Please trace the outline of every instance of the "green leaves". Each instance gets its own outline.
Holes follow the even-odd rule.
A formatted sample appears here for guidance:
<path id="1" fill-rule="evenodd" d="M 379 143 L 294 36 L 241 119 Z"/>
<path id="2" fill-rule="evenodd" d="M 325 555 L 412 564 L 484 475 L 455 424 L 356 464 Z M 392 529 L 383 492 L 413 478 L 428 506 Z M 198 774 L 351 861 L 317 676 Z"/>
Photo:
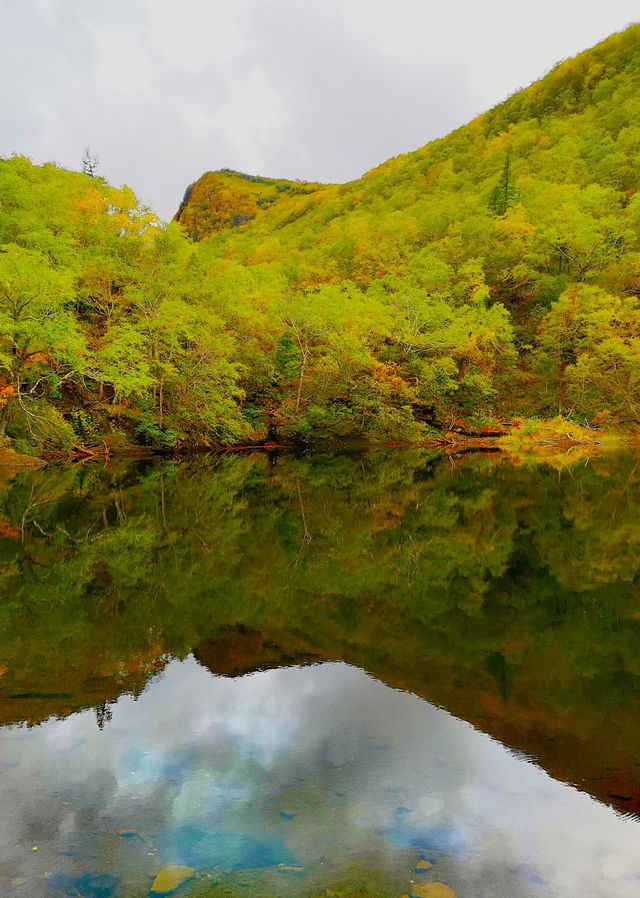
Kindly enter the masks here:
<path id="1" fill-rule="evenodd" d="M 73 271 L 57 269 L 44 254 L 37 250 L 28 250 L 14 244 L 9 244 L 0 248 L 0 378 L 11 387 L 11 393 L 0 409 L 0 437 L 4 436 L 6 426 L 16 407 L 42 430 L 42 423 L 49 417 L 29 408 L 33 400 L 56 388 L 60 381 L 73 376 L 83 365 L 85 354 L 85 342 L 73 314 L 71 307 L 74 291 Z"/>
<path id="2" fill-rule="evenodd" d="M 553 70 L 548 76 L 444 139 L 390 160 L 347 185 L 326 185 L 279 181 L 226 170 L 206 173 L 188 190 L 174 222 L 163 226 L 127 187 L 113 189 L 104 180 L 15 157 L 0 162 L 0 390 L 12 389 L 0 412 L 0 434 L 14 409 L 38 398 L 70 418 L 71 409 L 89 408 L 102 431 L 162 443 L 209 445 L 246 440 L 317 438 L 422 439 L 436 428 L 562 410 L 624 422 L 638 421 L 637 295 L 640 278 L 640 204 L 638 192 L 640 32 L 636 26 Z"/>
<path id="3" fill-rule="evenodd" d="M 568 289 L 552 307 L 541 323 L 538 334 L 538 363 L 557 383 L 566 408 L 572 408 L 581 415 L 591 418 L 605 412 L 622 423 L 640 423 L 640 302 L 637 297 L 615 297 L 596 287 L 577 285 Z"/>
<path id="4" fill-rule="evenodd" d="M 98 380 L 113 387 L 116 400 L 134 397 L 141 398 L 154 385 L 146 352 L 146 342 L 143 335 L 131 324 L 125 321 L 111 328 L 102 348 L 95 355 L 95 375 Z"/>

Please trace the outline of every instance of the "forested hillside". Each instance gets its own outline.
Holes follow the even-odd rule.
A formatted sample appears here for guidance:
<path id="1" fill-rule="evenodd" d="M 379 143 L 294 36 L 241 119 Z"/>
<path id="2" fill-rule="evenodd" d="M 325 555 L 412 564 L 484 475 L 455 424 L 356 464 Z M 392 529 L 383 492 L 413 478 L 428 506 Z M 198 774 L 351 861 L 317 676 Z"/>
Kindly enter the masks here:
<path id="1" fill-rule="evenodd" d="M 415 152 L 390 160 L 350 184 L 325 186 L 247 176 L 228 170 L 204 175 L 188 189 L 175 221 L 165 226 L 125 188 L 115 190 L 101 179 L 14 157 L 0 161 L 0 434 L 19 448 L 41 449 L 133 440 L 158 447 L 327 438 L 420 439 L 452 426 L 476 432 L 517 416 L 564 417 L 593 424 L 634 426 L 640 422 L 640 73 L 640 26 L 634 26 L 554 69 L 549 75 L 454 133 Z"/>
<path id="2" fill-rule="evenodd" d="M 207 172 L 187 188 L 183 201 L 175 217 L 192 240 L 200 240 L 226 228 L 238 226 L 255 218 L 259 210 L 267 208 L 285 197 L 310 194 L 324 185 L 272 179 L 225 169 L 215 172 Z"/>

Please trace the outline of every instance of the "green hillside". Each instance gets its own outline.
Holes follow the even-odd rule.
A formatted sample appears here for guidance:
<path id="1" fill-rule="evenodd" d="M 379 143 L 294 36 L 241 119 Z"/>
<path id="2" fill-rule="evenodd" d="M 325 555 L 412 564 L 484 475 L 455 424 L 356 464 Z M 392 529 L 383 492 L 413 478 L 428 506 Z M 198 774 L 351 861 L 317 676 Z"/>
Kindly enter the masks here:
<path id="1" fill-rule="evenodd" d="M 498 298 L 515 301 L 535 294 L 547 304 L 569 280 L 593 280 L 630 246 L 638 219 L 631 201 L 638 187 L 640 137 L 636 124 L 640 107 L 640 26 L 634 26 L 577 57 L 558 65 L 549 75 L 459 130 L 412 153 L 393 158 L 351 184 L 329 186 L 307 198 L 293 197 L 259 213 L 251 226 L 225 240 L 225 251 L 249 263 L 258 239 L 277 239 L 283 255 L 299 254 L 300 280 L 334 281 L 348 276 L 364 284 L 388 274 L 410 274 L 430 287 L 442 287 L 443 263 L 455 271 L 463 261 L 480 258 Z M 609 272 L 608 286 L 627 286 L 622 274 Z"/>
<path id="2" fill-rule="evenodd" d="M 22 448 L 136 440 L 156 446 L 208 445 L 269 439 L 307 441 L 321 438 L 424 439 L 450 428 L 477 433 L 514 418 L 563 416 L 576 424 L 636 426 L 640 421 L 640 59 L 640 26 L 634 26 L 555 68 L 544 78 L 447 137 L 390 160 L 350 184 L 324 186 L 249 176 L 227 170 L 206 173 L 190 187 L 173 223 L 164 226 L 125 189 L 115 190 L 100 180 L 14 157 L 0 162 L 0 431 Z"/>
<path id="3" fill-rule="evenodd" d="M 237 226 L 253 219 L 260 210 L 268 208 L 283 198 L 295 195 L 307 195 L 322 186 L 314 183 L 289 181 L 246 174 L 228 169 L 215 172 L 207 172 L 187 188 L 183 201 L 175 217 L 189 236 L 195 240 L 201 240 L 220 230 Z"/>

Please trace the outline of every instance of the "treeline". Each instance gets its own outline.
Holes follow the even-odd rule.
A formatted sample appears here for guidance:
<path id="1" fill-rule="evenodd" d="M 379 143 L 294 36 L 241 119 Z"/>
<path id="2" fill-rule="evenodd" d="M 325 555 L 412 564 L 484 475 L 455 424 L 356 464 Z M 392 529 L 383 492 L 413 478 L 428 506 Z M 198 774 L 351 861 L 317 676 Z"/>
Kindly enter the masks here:
<path id="1" fill-rule="evenodd" d="M 136 441 L 160 447 L 327 438 L 420 439 L 452 426 L 475 429 L 520 416 L 564 414 L 581 422 L 630 425 L 640 422 L 640 126 L 640 29 L 636 26 L 556 68 L 549 76 L 443 140 L 380 166 L 356 182 L 340 186 L 296 185 L 222 172 L 192 186 L 180 208 L 180 223 L 163 224 L 126 188 L 114 189 L 101 179 L 16 157 L 0 161 L 0 436 L 25 449 Z"/>

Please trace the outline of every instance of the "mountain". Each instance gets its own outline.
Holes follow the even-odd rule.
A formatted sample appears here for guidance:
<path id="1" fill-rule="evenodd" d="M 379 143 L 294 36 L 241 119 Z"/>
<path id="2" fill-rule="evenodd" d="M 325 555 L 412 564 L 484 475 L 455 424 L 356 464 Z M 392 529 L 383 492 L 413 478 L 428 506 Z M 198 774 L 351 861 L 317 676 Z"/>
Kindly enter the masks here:
<path id="1" fill-rule="evenodd" d="M 326 185 L 270 179 L 231 171 L 207 172 L 189 187 L 172 224 L 161 224 L 126 187 L 117 191 L 102 180 L 16 157 L 0 161 L 0 432 L 24 449 L 134 440 L 165 449 L 270 440 L 304 442 L 321 439 L 426 440 L 453 429 L 479 434 L 527 418 L 561 416 L 556 429 L 566 435 L 569 425 L 636 427 L 640 419 L 640 27 L 635 25 L 554 68 L 547 76 L 441 140 L 388 161 L 351 183 Z"/>
<path id="2" fill-rule="evenodd" d="M 200 240 L 226 228 L 235 227 L 253 219 L 261 209 L 270 208 L 282 198 L 310 194 L 322 185 L 303 181 L 290 181 L 245 174 L 227 168 L 216 172 L 206 172 L 195 182 L 188 187 L 175 218 L 193 240 Z"/>
<path id="3" fill-rule="evenodd" d="M 538 313 L 549 306 L 570 282 L 587 282 L 627 291 L 637 288 L 637 245 L 638 205 L 633 199 L 638 189 L 640 136 L 640 26 L 636 25 L 556 67 L 545 77 L 455 132 L 414 152 L 390 159 L 358 180 L 344 185 L 315 185 L 311 195 L 285 194 L 280 202 L 259 208 L 249 224 L 215 236 L 219 251 L 247 263 L 257 245 L 267 240 L 272 244 L 271 256 L 279 260 L 294 254 L 301 282 L 334 282 L 348 277 L 363 285 L 386 276 L 409 275 L 433 292 L 447 293 L 455 286 L 461 266 L 474 260 L 481 262 L 494 299 Z M 177 219 L 184 220 L 196 199 L 195 191 L 182 205 Z"/>
<path id="4" fill-rule="evenodd" d="M 249 266 L 263 260 L 282 271 L 299 287 L 351 281 L 363 289 L 379 284 L 392 293 L 401 280 L 449 303 L 458 303 L 476 287 L 487 291 L 490 305 L 503 304 L 514 326 L 520 377 L 509 378 L 526 410 L 532 377 L 542 386 L 543 402 L 537 410 L 547 414 L 561 404 L 568 412 L 582 395 L 582 411 L 590 416 L 608 410 L 619 417 L 634 418 L 637 395 L 634 374 L 627 377 L 634 398 L 620 404 L 611 393 L 610 384 L 617 374 L 603 366 L 602 353 L 615 355 L 615 367 L 637 365 L 638 355 L 623 334 L 635 333 L 640 280 L 638 183 L 640 168 L 640 26 L 635 25 L 574 58 L 561 63 L 544 78 L 448 136 L 411 153 L 391 159 L 350 184 L 318 186 L 308 195 L 285 194 L 279 202 L 260 208 L 250 223 L 213 235 L 209 251 Z M 573 366 L 583 360 L 573 382 L 562 382 L 567 365 Z M 569 338 L 560 319 L 572 316 L 571 329 L 580 331 Z M 596 346 L 601 324 L 609 341 L 606 347 Z M 541 364 L 548 369 L 542 383 L 535 375 Z M 539 351 L 533 359 L 531 347 L 538 337 Z M 575 321 L 574 306 L 585 320 Z M 559 363 L 549 369 L 549 355 Z"/>

